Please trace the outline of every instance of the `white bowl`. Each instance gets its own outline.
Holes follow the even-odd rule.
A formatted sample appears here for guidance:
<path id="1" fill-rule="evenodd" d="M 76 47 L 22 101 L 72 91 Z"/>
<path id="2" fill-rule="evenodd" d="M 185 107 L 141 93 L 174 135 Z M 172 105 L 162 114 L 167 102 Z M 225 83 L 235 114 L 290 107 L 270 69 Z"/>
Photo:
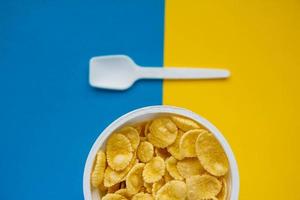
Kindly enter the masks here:
<path id="1" fill-rule="evenodd" d="M 147 120 L 162 115 L 171 114 L 175 114 L 185 116 L 194 120 L 202 125 L 210 131 L 218 140 L 222 146 L 228 158 L 230 167 L 229 169 L 228 184 L 229 194 L 227 200 L 238 200 L 240 182 L 239 184 L 239 174 L 236 160 L 230 146 L 229 145 L 224 137 L 218 129 L 208 121 L 202 117 L 195 113 L 186 109 L 170 106 L 150 106 L 135 110 L 124 115 L 119 118 L 109 125 L 99 136 L 92 147 L 87 158 L 84 171 L 83 182 L 83 188 L 84 196 L 85 200 L 100 200 L 100 195 L 96 190 L 92 190 L 90 183 L 90 175 L 92 170 L 93 164 L 96 154 L 99 149 L 104 148 L 107 138 L 116 130 L 121 127 L 125 125 L 139 122 Z"/>

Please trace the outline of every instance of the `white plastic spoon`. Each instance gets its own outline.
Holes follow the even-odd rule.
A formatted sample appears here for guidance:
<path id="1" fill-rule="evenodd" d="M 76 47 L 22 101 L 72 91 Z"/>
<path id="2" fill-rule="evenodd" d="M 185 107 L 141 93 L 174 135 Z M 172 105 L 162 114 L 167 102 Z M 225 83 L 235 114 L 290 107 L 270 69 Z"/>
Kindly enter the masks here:
<path id="1" fill-rule="evenodd" d="M 132 86 L 134 82 L 140 79 L 215 79 L 226 78 L 230 76 L 230 72 L 227 70 L 216 69 L 192 68 L 173 68 L 151 67 L 142 67 L 137 65 L 130 57 L 123 55 L 114 55 L 112 56 L 103 56 L 95 57 L 91 58 L 90 63 L 89 79 L 90 85 L 94 87 L 107 89 L 118 90 L 125 90 Z"/>

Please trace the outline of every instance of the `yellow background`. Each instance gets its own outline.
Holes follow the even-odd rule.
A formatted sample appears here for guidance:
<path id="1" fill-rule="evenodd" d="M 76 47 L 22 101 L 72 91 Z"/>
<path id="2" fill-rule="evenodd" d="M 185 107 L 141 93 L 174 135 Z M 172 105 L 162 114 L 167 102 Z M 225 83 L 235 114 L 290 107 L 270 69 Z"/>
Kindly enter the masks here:
<path id="1" fill-rule="evenodd" d="M 203 0 L 167 0 L 166 5 L 164 66 L 198 66 L 228 68 L 232 73 L 231 79 L 221 81 L 165 81 L 163 103 L 188 108 L 207 118 L 221 130 L 231 145 L 237 159 L 240 172 L 241 183 L 240 200 L 267 199 L 300 199 L 300 105 L 300 97 L 299 93 L 300 85 L 300 0 L 245 0 L 225 1 Z"/>

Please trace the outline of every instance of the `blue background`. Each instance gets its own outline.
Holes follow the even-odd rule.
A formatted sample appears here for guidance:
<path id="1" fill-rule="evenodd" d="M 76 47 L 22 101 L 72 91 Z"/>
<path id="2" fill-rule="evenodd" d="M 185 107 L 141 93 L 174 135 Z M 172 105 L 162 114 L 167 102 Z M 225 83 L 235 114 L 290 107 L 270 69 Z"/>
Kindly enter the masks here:
<path id="1" fill-rule="evenodd" d="M 162 66 L 163 52 L 164 2 L 157 0 L 133 0 L 129 1 L 119 0 L 76 1 L 14 0 L 0 1 L 0 138 L 0 199 L 31 199 L 83 199 L 82 190 L 82 177 L 85 160 L 94 141 L 100 132 L 115 119 L 125 113 L 139 107 L 162 103 L 162 81 L 140 81 L 129 90 L 125 92 L 108 91 L 91 88 L 88 84 L 88 61 L 93 56 L 112 54 L 126 54 L 132 57 L 138 64 L 152 66 Z"/>

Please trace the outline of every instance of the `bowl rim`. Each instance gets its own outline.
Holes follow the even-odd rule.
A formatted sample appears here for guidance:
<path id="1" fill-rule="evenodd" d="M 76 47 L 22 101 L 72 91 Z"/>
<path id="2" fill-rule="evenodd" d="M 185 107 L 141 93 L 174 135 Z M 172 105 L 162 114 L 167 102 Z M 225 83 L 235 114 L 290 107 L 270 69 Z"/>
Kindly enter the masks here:
<path id="1" fill-rule="evenodd" d="M 89 152 L 87 159 L 86 159 L 83 176 L 83 191 L 85 200 L 92 200 L 92 195 L 90 183 L 90 174 L 92 170 L 94 159 L 97 153 L 100 148 L 111 134 L 118 128 L 123 125 L 127 122 L 138 117 L 146 114 L 150 114 L 167 113 L 180 115 L 185 116 L 194 120 L 205 126 L 217 139 L 220 143 L 224 150 L 228 158 L 230 169 L 231 179 L 231 183 L 230 200 L 238 200 L 240 187 L 240 181 L 239 172 L 236 159 L 231 148 L 229 144 L 225 138 L 219 130 L 210 122 L 201 116 L 187 109 L 179 107 L 174 106 L 162 105 L 158 105 L 154 106 L 150 106 L 139 108 L 125 114 L 118 118 L 105 128 L 97 138 Z"/>

